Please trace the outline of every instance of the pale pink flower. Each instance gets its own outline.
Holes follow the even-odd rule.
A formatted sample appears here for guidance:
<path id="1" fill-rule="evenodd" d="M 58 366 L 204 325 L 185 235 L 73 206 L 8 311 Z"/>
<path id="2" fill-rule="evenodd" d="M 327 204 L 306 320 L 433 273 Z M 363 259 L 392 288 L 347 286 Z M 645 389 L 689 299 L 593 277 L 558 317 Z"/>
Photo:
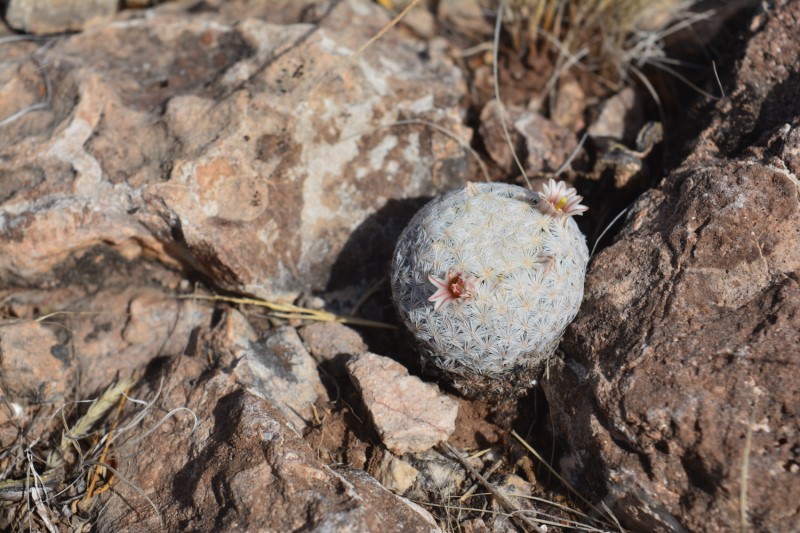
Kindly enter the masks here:
<path id="1" fill-rule="evenodd" d="M 458 271 L 460 272 L 450 272 L 446 281 L 433 275 L 428 276 L 429 281 L 438 289 L 428 300 L 434 303 L 434 312 L 449 305 L 451 301 L 468 299 L 472 297 L 476 289 L 477 280 L 474 276 Z"/>
<path id="2" fill-rule="evenodd" d="M 567 217 L 569 216 L 580 215 L 589 208 L 580 204 L 584 197 L 577 195 L 577 191 L 573 188 L 568 188 L 564 182 L 560 182 L 550 179 L 548 184 L 544 185 L 543 191 L 538 194 L 544 202 L 543 210 L 550 215 Z"/>

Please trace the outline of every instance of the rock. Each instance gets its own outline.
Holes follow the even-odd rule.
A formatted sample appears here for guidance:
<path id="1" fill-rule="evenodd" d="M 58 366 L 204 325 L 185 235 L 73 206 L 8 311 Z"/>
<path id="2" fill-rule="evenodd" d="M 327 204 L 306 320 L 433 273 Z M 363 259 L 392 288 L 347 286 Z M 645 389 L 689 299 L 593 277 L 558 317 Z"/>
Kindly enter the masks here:
<path id="1" fill-rule="evenodd" d="M 442 531 L 430 513 L 417 504 L 409 500 L 392 494 L 373 478 L 366 473 L 360 470 L 345 468 L 339 468 L 336 472 L 341 475 L 368 501 L 375 501 L 383 503 L 377 510 L 380 514 L 376 517 L 377 527 L 369 531 L 386 531 L 390 530 L 403 531 L 417 531 L 421 533 L 441 533 Z M 393 498 L 394 505 L 389 505 Z"/>
<path id="2" fill-rule="evenodd" d="M 159 289 L 132 286 L 124 289 L 110 288 L 102 290 L 92 296 L 74 300 L 75 304 L 65 306 L 83 315 L 78 315 L 65 325 L 71 333 L 75 353 L 81 369 L 81 388 L 83 396 L 91 397 L 114 381 L 117 375 L 127 376 L 143 368 L 155 357 L 161 355 L 176 355 L 192 349 L 192 333 L 197 327 L 209 324 L 212 310 L 207 306 L 190 300 L 179 300 Z"/>
<path id="3" fill-rule="evenodd" d="M 376 479 L 382 485 L 391 491 L 400 494 L 405 493 L 415 482 L 418 472 L 415 468 L 408 463 L 388 452 L 384 452 L 380 461 L 377 466 L 373 475 Z"/>
<path id="4" fill-rule="evenodd" d="M 440 20 L 452 27 L 453 31 L 473 39 L 483 39 L 492 33 L 492 26 L 484 14 L 481 4 L 478 0 L 441 0 L 437 3 L 438 7 L 438 16 Z"/>
<path id="5" fill-rule="evenodd" d="M 416 469 L 418 473 L 415 482 L 409 492 L 405 493 L 407 497 L 417 500 L 447 502 L 450 495 L 460 495 L 466 488 L 466 472 L 462 465 L 454 459 L 442 454 L 436 448 L 424 452 L 406 456 L 407 462 Z M 483 465 L 482 459 L 478 458 L 473 460 L 472 465 L 479 468 Z"/>
<path id="6" fill-rule="evenodd" d="M 5 18 L 9 26 L 19 31 L 36 34 L 42 34 L 61 33 L 71 31 L 80 31 L 88 27 L 108 21 L 117 11 L 119 7 L 119 0 L 7 0 Z"/>
<path id="7" fill-rule="evenodd" d="M 618 142 L 633 141 L 640 129 L 645 124 L 643 106 L 636 90 L 632 87 L 626 87 L 603 102 L 600 106 L 597 118 L 590 125 L 587 132 L 592 139 L 604 148 L 612 142 Z"/>
<path id="8" fill-rule="evenodd" d="M 466 520 L 459 523 L 461 530 L 465 533 L 492 533 L 492 531 L 481 518 L 474 518 Z"/>
<path id="9" fill-rule="evenodd" d="M 503 110 L 505 122 L 513 145 L 517 154 L 522 158 L 522 154 L 527 154 L 527 158 L 521 160 L 529 174 L 540 174 L 557 170 L 568 158 L 578 145 L 574 134 L 570 128 L 560 126 L 535 112 L 512 107 Z M 479 130 L 488 153 L 501 168 L 507 171 L 517 171 L 508 142 L 503 131 L 499 108 L 495 99 L 486 104 L 481 112 Z"/>
<path id="10" fill-rule="evenodd" d="M 797 78 L 800 74 L 796 22 L 800 16 L 800 2 L 793 1 L 773 11 L 761 32 L 752 38 L 734 74 L 735 95 L 721 103 L 691 155 L 655 189 L 636 201 L 619 241 L 595 256 L 588 272 L 583 309 L 561 343 L 567 357 L 543 384 L 552 410 L 554 429 L 565 438 L 571 450 L 559 462 L 570 481 L 583 491 L 602 497 L 627 529 L 653 531 L 728 531 L 745 527 L 760 531 L 791 531 L 800 529 L 800 477 L 796 472 L 800 463 L 800 400 L 797 368 L 800 363 L 800 247 L 800 185 L 796 171 L 800 144 Z M 739 495 L 746 489 L 746 509 Z"/>
<path id="11" fill-rule="evenodd" d="M 586 106 L 586 95 L 579 82 L 573 78 L 569 77 L 560 81 L 556 94 L 554 107 L 551 111 L 551 119 L 559 127 L 568 129 L 573 132 L 580 132 L 585 126 L 584 113 Z"/>
<path id="12" fill-rule="evenodd" d="M 524 137 L 527 156 L 525 163 L 526 171 L 530 174 L 538 174 L 554 172 L 564 163 L 577 148 L 578 143 L 574 134 L 570 128 L 560 126 L 537 113 L 531 112 L 525 112 L 514 124 L 515 129 Z"/>
<path id="13" fill-rule="evenodd" d="M 32 88 L 54 87 L 48 105 L 0 127 L 0 282 L 23 278 L 28 286 L 53 285 L 57 268 L 73 255 L 89 248 L 136 241 L 143 256 L 203 274 L 218 287 L 278 300 L 293 300 L 300 292 L 370 285 L 380 277 L 399 232 L 424 198 L 471 178 L 468 157 L 457 143 L 419 124 L 389 127 L 400 119 L 422 118 L 463 134 L 462 105 L 467 90 L 461 74 L 444 49 L 391 31 L 350 63 L 350 55 L 388 21 L 386 14 L 373 4 L 344 2 L 332 7 L 317 27 L 303 24 L 276 26 L 247 16 L 249 3 L 228 3 L 224 7 L 194 10 L 184 3 L 122 14 L 119 23 L 96 26 L 56 41 L 33 57 L 30 43 L 4 43 L 4 53 L 21 57 L 7 101 L 11 115 L 30 105 Z"/>
<path id="14" fill-rule="evenodd" d="M 422 8 L 410 10 L 401 22 L 408 27 L 419 36 L 425 38 L 434 38 L 437 30 L 436 21 L 432 13 L 426 9 Z"/>
<path id="15" fill-rule="evenodd" d="M 0 401 L 7 402 L 13 406 L 13 412 L 8 414 L 10 419 L 18 415 L 22 405 L 33 403 L 52 403 L 64 400 L 74 384 L 76 377 L 76 367 L 70 345 L 58 337 L 52 326 L 42 322 L 23 320 L 11 320 L 0 323 Z"/>
<path id="16" fill-rule="evenodd" d="M 342 324 L 331 322 L 316 322 L 300 328 L 299 333 L 306 347 L 313 357 L 319 362 L 331 360 L 342 355 L 348 356 L 361 354 L 367 350 L 367 346 L 358 332 Z"/>
<path id="17" fill-rule="evenodd" d="M 233 356 L 242 362 L 235 366 L 234 374 L 248 390 L 271 401 L 275 405 L 298 432 L 302 432 L 313 417 L 312 406 L 325 391 L 320 379 L 315 362 L 303 345 L 295 329 L 291 327 L 281 327 L 271 332 L 264 337 L 253 341 L 251 330 L 244 317 L 237 311 L 231 310 L 229 314 L 230 320 L 238 322 L 245 332 L 239 336 L 240 340 L 233 345 Z"/>
<path id="18" fill-rule="evenodd" d="M 173 531 L 190 530 L 198 532 L 235 531 L 388 531 L 400 526 L 406 531 L 437 531 L 429 514 L 410 502 L 391 494 L 364 472 L 330 468 L 318 460 L 315 451 L 289 428 L 284 417 L 270 402 L 241 388 L 232 376 L 222 371 L 208 371 L 200 359 L 184 357 L 169 364 L 159 403 L 165 410 L 183 405 L 197 416 L 197 426 L 192 432 L 193 418 L 185 412 L 177 414 L 165 424 L 157 425 L 165 412 L 152 409 L 140 427 L 154 430 L 152 434 L 121 444 L 125 451 L 118 467 L 128 482 L 117 485 L 96 525 L 97 531 Z M 160 512 L 161 521 L 152 508 L 131 486 L 135 486 L 150 498 Z M 155 390 L 137 392 L 151 396 Z M 156 376 L 154 390 L 162 379 Z"/>
<path id="19" fill-rule="evenodd" d="M 458 403 L 439 391 L 436 385 L 425 383 L 417 377 L 409 375 L 407 369 L 391 359 L 370 353 L 365 353 L 354 357 L 346 365 L 353 382 L 359 391 L 381 440 L 393 454 L 402 455 L 408 452 L 422 452 L 447 439 L 455 431 L 455 421 L 458 410 Z"/>
<path id="20" fill-rule="evenodd" d="M 489 155 L 496 164 L 505 171 L 511 171 L 514 164 L 511 149 L 503 131 L 500 113 L 500 109 L 496 100 L 492 99 L 481 109 L 479 131 L 484 145 Z M 512 144 L 518 154 L 522 154 L 522 138 L 512 125 L 521 115 L 522 111 L 516 108 L 503 108 L 503 110 L 505 122 L 511 137 Z"/>
<path id="21" fill-rule="evenodd" d="M 59 343 L 68 347 L 73 367 L 57 374 L 60 380 L 64 373 L 77 372 L 80 376 L 78 387 L 70 393 L 76 398 L 93 398 L 119 377 L 127 377 L 142 370 L 155 357 L 194 353 L 197 328 L 211 323 L 213 309 L 208 303 L 178 298 L 178 293 L 190 290 L 177 272 L 141 258 L 140 251 L 132 254 L 139 257 L 129 261 L 125 256 L 129 247 L 124 243 L 115 249 L 104 246 L 93 247 L 69 258 L 54 274 L 59 280 L 59 285 L 40 289 L 8 286 L 0 288 L 3 314 L 31 320 L 50 314 L 45 322 L 59 338 Z"/>

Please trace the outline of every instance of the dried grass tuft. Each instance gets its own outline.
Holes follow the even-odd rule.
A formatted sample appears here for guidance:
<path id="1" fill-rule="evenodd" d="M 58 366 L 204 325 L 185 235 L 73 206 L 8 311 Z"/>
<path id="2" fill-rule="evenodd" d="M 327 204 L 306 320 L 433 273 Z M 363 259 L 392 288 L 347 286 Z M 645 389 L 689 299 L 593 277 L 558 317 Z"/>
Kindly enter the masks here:
<path id="1" fill-rule="evenodd" d="M 137 384 L 134 378 L 118 380 L 93 401 L 75 401 L 59 407 L 41 406 L 29 408 L 32 412 L 19 429 L 16 441 L 0 451 L 0 531 L 90 531 L 102 509 L 100 496 L 121 482 L 147 501 L 161 521 L 161 514 L 154 502 L 138 487 L 127 479 L 120 471 L 123 461 L 122 451 L 148 436 L 161 424 L 178 412 L 188 410 L 197 424 L 197 417 L 185 407 L 172 410 L 150 429 L 142 428 L 142 422 L 160 394 L 148 402 L 130 398 L 127 393 Z M 29 438 L 34 424 L 45 437 Z M 86 403 L 90 405 L 80 417 L 76 415 Z M 70 425 L 66 420 L 77 417 Z M 120 439 L 130 432 L 130 438 Z"/>

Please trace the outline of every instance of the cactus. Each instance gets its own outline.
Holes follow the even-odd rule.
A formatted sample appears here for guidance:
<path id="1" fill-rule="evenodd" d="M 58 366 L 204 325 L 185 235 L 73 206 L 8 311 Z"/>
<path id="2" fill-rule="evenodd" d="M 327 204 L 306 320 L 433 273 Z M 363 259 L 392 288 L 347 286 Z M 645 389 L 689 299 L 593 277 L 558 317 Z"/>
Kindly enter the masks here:
<path id="1" fill-rule="evenodd" d="M 454 386 L 467 396 L 521 394 L 530 386 L 533 378 L 556 349 L 563 331 L 577 313 L 582 299 L 584 278 L 588 257 L 586 242 L 572 216 L 586 210 L 574 190 L 552 180 L 541 193 L 502 183 L 471 184 L 436 198 L 420 210 L 401 234 L 394 253 L 391 277 L 393 300 L 400 317 L 419 345 L 426 365 L 430 364 L 452 380 Z"/>

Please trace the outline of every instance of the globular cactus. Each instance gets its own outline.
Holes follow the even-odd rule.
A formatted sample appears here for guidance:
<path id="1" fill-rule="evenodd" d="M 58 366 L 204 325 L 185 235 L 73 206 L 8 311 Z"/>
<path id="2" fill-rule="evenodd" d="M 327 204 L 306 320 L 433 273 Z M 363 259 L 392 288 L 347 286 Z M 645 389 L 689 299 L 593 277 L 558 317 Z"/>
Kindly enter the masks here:
<path id="1" fill-rule="evenodd" d="M 468 396 L 522 394 L 530 385 L 533 377 L 555 350 L 564 330 L 578 312 L 583 295 L 584 277 L 589 255 L 585 239 L 572 217 L 586 210 L 575 190 L 551 180 L 542 194 L 508 184 L 471 184 L 436 198 L 420 210 L 401 234 L 394 253 L 391 276 L 393 300 L 402 320 L 420 346 L 425 364 L 429 363 L 451 379 L 456 388 Z"/>

